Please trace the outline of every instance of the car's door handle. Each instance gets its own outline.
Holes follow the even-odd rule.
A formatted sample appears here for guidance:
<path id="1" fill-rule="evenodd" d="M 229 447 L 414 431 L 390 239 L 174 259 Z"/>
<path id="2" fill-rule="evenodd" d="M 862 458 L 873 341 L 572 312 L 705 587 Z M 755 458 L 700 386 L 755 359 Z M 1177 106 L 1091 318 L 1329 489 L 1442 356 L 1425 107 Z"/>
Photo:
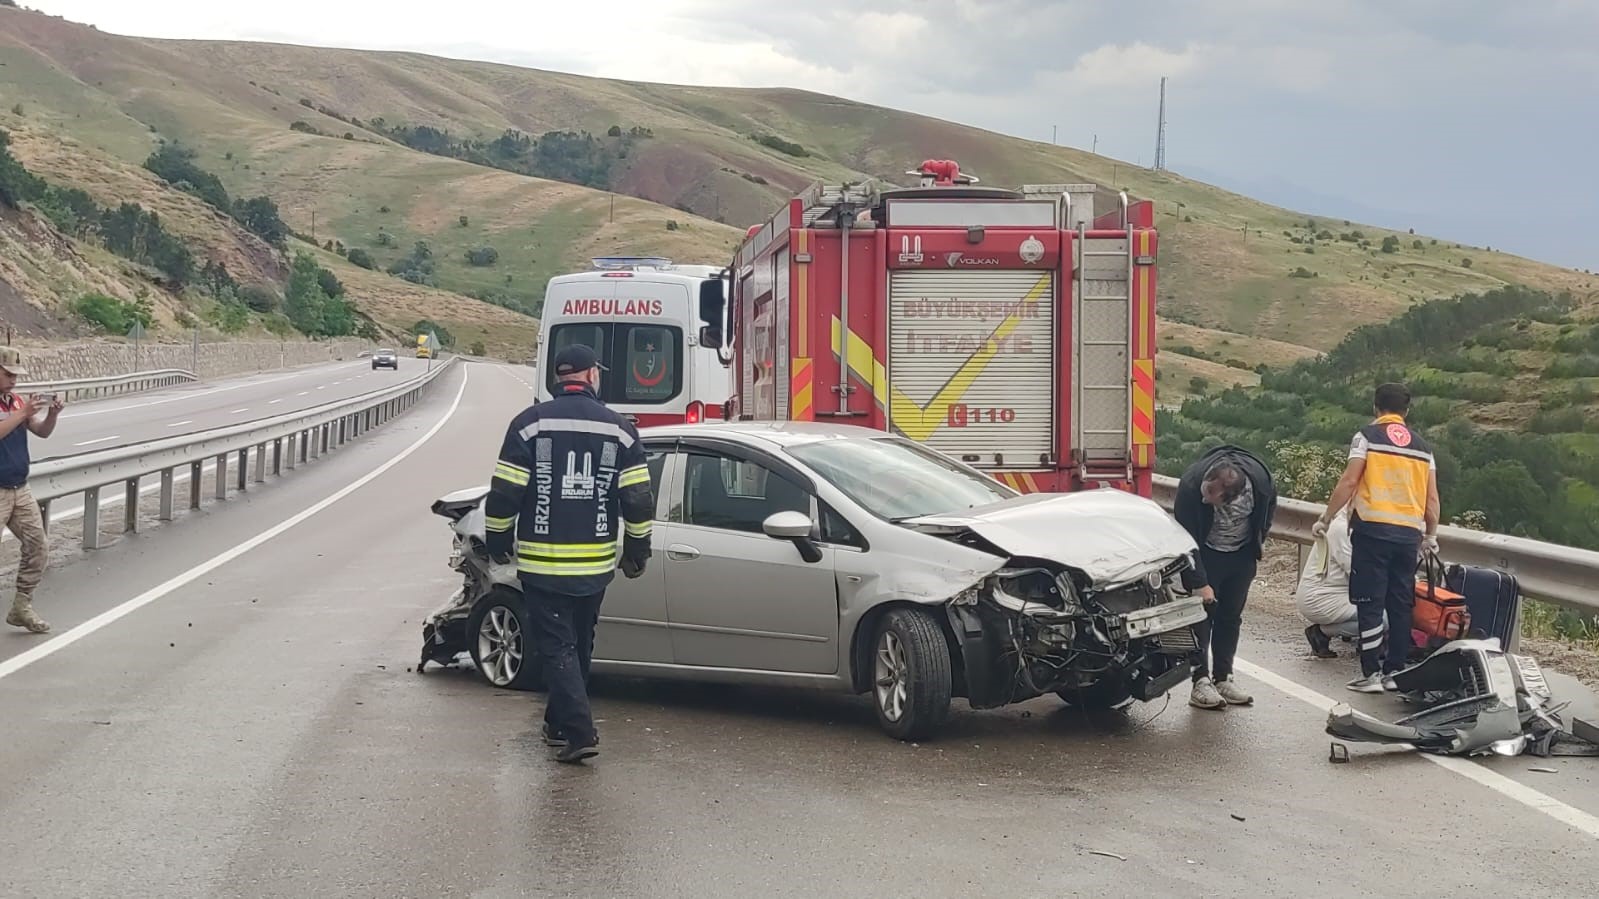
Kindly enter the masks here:
<path id="1" fill-rule="evenodd" d="M 696 559 L 700 556 L 700 552 L 697 548 L 683 544 L 672 544 L 667 547 L 667 555 L 669 559 L 683 561 Z"/>

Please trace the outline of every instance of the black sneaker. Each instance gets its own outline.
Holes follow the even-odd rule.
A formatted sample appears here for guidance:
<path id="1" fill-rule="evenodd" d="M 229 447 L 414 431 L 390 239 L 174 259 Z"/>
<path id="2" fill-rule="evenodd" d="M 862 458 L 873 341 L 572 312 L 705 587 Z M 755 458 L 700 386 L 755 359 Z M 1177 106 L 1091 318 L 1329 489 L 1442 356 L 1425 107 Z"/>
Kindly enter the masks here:
<path id="1" fill-rule="evenodd" d="M 552 732 L 548 723 L 546 722 L 541 725 L 541 737 L 544 743 L 548 746 L 560 748 L 568 745 L 568 740 L 564 737 Z"/>
<path id="2" fill-rule="evenodd" d="M 556 752 L 555 758 L 558 762 L 571 764 L 581 762 L 585 759 L 599 755 L 599 747 L 595 744 L 590 744 L 577 746 L 566 744 Z"/>
<path id="3" fill-rule="evenodd" d="M 1318 658 L 1326 659 L 1337 658 L 1337 653 L 1331 649 L 1331 640 L 1318 625 L 1311 625 L 1305 629 L 1304 634 L 1311 647 L 1313 654 Z"/>

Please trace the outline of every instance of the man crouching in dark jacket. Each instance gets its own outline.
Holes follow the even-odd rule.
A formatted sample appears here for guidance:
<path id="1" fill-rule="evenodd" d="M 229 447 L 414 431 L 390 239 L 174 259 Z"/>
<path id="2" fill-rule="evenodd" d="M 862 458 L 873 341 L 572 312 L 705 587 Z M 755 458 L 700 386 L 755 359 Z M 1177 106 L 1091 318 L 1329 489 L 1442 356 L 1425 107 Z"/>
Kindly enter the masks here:
<path id="1" fill-rule="evenodd" d="M 1174 517 L 1198 544 L 1197 567 L 1185 579 L 1185 586 L 1200 592 L 1207 606 L 1208 620 L 1195 626 L 1198 648 L 1192 659 L 1193 681 L 1190 704 L 1203 709 L 1222 709 L 1229 705 L 1249 705 L 1254 699 L 1232 680 L 1234 659 L 1240 638 L 1242 615 L 1275 512 L 1277 496 L 1269 470 L 1259 458 L 1243 449 L 1228 445 L 1211 450 L 1188 468 L 1181 477 L 1175 498 Z M 1207 664 L 1207 652 L 1214 662 Z"/>

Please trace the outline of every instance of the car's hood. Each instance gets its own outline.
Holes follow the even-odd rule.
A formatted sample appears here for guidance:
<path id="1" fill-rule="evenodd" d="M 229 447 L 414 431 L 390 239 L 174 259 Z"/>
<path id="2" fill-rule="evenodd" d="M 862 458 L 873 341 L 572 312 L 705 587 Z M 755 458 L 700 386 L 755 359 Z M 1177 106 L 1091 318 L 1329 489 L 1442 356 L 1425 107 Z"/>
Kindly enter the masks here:
<path id="1" fill-rule="evenodd" d="M 1198 550 L 1193 540 L 1156 502 L 1115 489 L 1097 489 L 1068 494 L 1038 493 L 954 513 L 921 517 L 900 522 L 904 525 L 923 532 L 949 534 L 968 530 L 1009 554 L 1052 561 L 1080 570 L 1101 587 L 1126 582 Z"/>

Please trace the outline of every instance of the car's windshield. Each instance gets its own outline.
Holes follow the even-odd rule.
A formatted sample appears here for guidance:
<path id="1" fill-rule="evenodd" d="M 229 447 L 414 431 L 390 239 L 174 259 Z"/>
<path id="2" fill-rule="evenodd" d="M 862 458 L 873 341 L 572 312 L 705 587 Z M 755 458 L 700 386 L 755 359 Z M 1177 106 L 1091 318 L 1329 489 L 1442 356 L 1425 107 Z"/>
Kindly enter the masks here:
<path id="1" fill-rule="evenodd" d="M 971 473 L 913 442 L 893 437 L 828 440 L 791 447 L 788 451 L 872 514 L 893 521 L 927 515 L 954 512 L 999 501 L 1020 495 L 987 477 Z"/>

